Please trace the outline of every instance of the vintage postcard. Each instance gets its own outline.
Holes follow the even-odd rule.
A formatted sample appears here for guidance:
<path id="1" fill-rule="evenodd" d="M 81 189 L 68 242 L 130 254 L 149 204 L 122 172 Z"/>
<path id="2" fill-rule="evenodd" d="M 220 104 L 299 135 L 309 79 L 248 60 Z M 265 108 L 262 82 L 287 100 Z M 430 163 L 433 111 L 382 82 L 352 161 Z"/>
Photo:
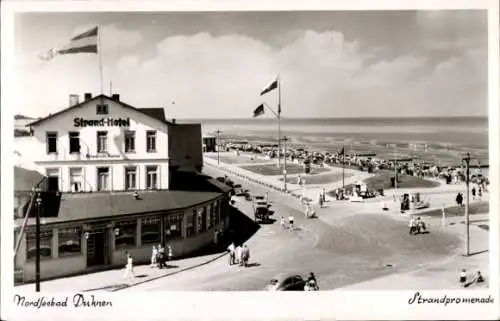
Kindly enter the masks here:
<path id="1" fill-rule="evenodd" d="M 54 319 L 162 320 L 167 319 L 461 319 L 495 319 L 499 318 L 498 199 L 498 109 L 498 1 L 420 1 L 412 6 L 394 1 L 296 2 L 214 1 L 172 1 L 6 2 L 2 8 L 2 214 L 2 320 Z"/>

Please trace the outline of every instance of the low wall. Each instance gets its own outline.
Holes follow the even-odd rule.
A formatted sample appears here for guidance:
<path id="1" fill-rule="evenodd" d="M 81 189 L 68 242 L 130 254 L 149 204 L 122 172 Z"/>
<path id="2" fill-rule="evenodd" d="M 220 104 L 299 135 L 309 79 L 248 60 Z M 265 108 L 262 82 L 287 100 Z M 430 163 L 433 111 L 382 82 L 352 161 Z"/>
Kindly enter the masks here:
<path id="1" fill-rule="evenodd" d="M 65 257 L 41 259 L 40 264 L 40 268 L 42 279 L 47 279 L 69 275 L 81 272 L 86 269 L 86 257 L 83 255 L 73 256 Z M 23 269 L 23 282 L 30 282 L 35 280 L 35 261 L 29 261 L 24 264 Z"/>

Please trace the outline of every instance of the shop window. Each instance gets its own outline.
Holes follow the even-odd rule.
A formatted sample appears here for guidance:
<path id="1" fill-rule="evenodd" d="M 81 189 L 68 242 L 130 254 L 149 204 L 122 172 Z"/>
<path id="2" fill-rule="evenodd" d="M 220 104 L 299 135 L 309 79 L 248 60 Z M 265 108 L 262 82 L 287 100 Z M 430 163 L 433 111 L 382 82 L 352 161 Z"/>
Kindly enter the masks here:
<path id="1" fill-rule="evenodd" d="M 206 209 L 205 207 L 201 207 L 196 210 L 196 234 L 199 234 L 205 232 L 206 230 L 207 223 L 206 218 Z"/>
<path id="2" fill-rule="evenodd" d="M 127 153 L 131 153 L 135 152 L 135 131 L 126 131 L 125 134 L 125 152 Z"/>
<path id="3" fill-rule="evenodd" d="M 182 238 L 183 219 L 184 215 L 183 213 L 172 213 L 174 214 L 169 214 L 163 218 L 165 218 L 165 225 L 164 223 L 165 229 L 165 238 L 167 241 Z"/>
<path id="4" fill-rule="evenodd" d="M 53 153 L 57 153 L 57 132 L 47 132 L 46 135 L 47 153 L 48 154 Z"/>
<path id="5" fill-rule="evenodd" d="M 79 132 L 70 132 L 69 135 L 69 152 L 72 153 L 80 153 L 80 137 Z"/>
<path id="6" fill-rule="evenodd" d="M 58 239 L 59 243 L 58 248 L 59 252 L 59 256 L 63 256 L 80 255 L 81 253 L 81 228 L 65 228 L 59 229 L 58 234 L 59 238 Z"/>
<path id="7" fill-rule="evenodd" d="M 195 223 L 196 213 L 192 213 L 194 214 L 188 214 L 187 219 L 186 232 L 186 236 L 189 237 L 195 234 Z"/>
<path id="8" fill-rule="evenodd" d="M 51 230 L 47 230 L 45 231 L 41 231 L 40 236 L 40 258 L 52 258 L 52 239 L 53 235 Z M 26 234 L 27 242 L 27 250 L 26 252 L 28 261 L 35 260 L 36 256 L 36 232 L 31 232 Z"/>
<path id="9" fill-rule="evenodd" d="M 152 217 L 146 217 L 142 219 L 141 234 L 141 240 L 142 244 L 155 243 L 159 243 L 161 240 L 161 216 L 154 216 Z"/>
<path id="10" fill-rule="evenodd" d="M 210 219 L 209 220 L 209 228 L 213 228 L 217 223 L 216 216 L 216 208 L 215 203 L 214 203 L 210 205 L 210 210 L 209 215 Z"/>
<path id="11" fill-rule="evenodd" d="M 133 220 L 123 221 L 115 223 L 115 229 L 118 229 L 118 235 L 115 235 L 115 248 L 126 247 L 132 247 L 136 246 L 137 222 L 137 220 Z"/>
<path id="12" fill-rule="evenodd" d="M 148 153 L 152 153 L 156 152 L 156 131 L 147 131 L 146 134 L 146 150 Z"/>

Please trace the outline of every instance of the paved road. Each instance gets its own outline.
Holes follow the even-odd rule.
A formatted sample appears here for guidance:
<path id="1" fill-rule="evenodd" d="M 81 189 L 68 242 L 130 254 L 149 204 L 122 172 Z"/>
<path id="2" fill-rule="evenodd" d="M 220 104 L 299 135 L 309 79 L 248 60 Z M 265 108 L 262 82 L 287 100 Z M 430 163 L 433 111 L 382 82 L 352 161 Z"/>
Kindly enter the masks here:
<path id="1" fill-rule="evenodd" d="M 283 271 L 306 273 L 312 270 L 317 275 L 322 289 L 333 289 L 369 280 L 398 272 L 409 271 L 420 268 L 431 262 L 447 260 L 460 247 L 460 239 L 454 235 L 436 231 L 430 234 L 414 236 L 408 234 L 405 220 L 395 220 L 379 213 L 367 214 L 365 209 L 354 204 L 336 203 L 328 203 L 329 208 L 322 211 L 322 219 L 306 219 L 298 209 L 298 202 L 291 197 L 286 198 L 274 191 L 269 191 L 276 217 L 294 215 L 298 229 L 291 232 L 282 230 L 277 220 L 274 224 L 263 225 L 247 243 L 251 251 L 250 261 L 254 266 L 246 268 L 230 266 L 225 258 L 194 270 L 126 289 L 130 291 L 147 290 L 229 291 L 234 290 L 261 290 L 271 277 Z M 239 178 L 229 176 L 234 182 L 240 183 L 254 195 L 263 194 L 268 190 L 256 184 L 242 182 Z M 251 217 L 252 210 L 251 204 L 239 198 L 236 206 Z M 211 176 L 222 176 L 223 173 L 214 168 L 208 167 L 204 171 Z"/>

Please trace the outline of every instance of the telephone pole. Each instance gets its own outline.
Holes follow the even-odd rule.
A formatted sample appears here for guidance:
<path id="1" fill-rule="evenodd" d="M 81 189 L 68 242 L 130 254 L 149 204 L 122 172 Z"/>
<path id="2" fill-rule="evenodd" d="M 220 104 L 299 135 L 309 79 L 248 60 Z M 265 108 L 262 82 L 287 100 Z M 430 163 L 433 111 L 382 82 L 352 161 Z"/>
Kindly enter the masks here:
<path id="1" fill-rule="evenodd" d="M 220 148 L 219 136 L 221 132 L 219 129 L 216 131 L 217 135 L 217 141 L 216 145 L 217 151 L 217 164 L 220 165 L 220 158 L 219 154 Z"/>
<path id="2" fill-rule="evenodd" d="M 471 161 L 470 153 L 466 153 L 466 157 L 465 157 L 461 160 L 466 163 L 466 195 L 465 216 L 465 225 L 466 231 L 465 251 L 464 256 L 469 256 L 470 254 L 470 236 L 469 215 L 469 195 L 470 173 L 470 159 Z"/>
<path id="3" fill-rule="evenodd" d="M 36 292 L 40 292 L 40 233 L 40 218 L 42 202 L 40 189 L 37 189 L 37 195 L 36 204 L 37 208 L 36 213 L 36 250 L 35 273 L 35 280 Z"/>

